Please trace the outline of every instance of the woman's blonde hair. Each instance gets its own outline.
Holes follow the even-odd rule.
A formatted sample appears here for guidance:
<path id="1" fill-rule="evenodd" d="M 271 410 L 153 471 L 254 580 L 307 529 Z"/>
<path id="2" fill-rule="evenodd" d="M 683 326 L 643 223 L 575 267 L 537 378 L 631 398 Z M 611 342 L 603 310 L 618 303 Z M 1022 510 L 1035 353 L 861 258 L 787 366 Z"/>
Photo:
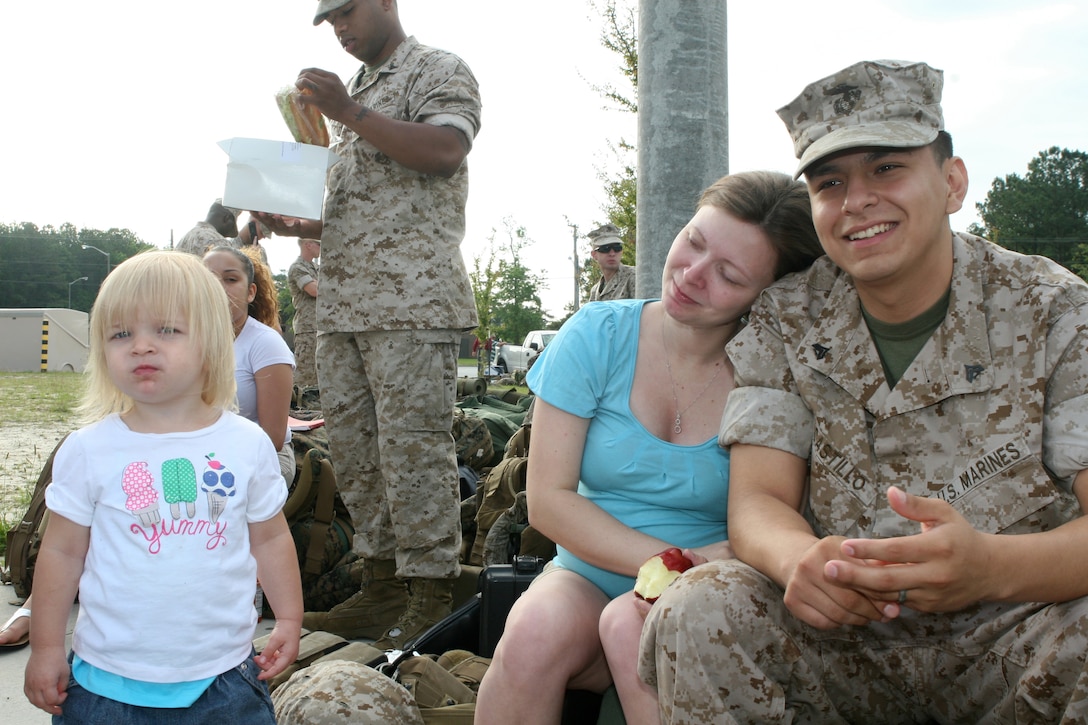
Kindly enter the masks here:
<path id="1" fill-rule="evenodd" d="M 134 323 L 139 315 L 150 315 L 152 319 L 169 319 L 180 312 L 186 321 L 191 339 L 200 348 L 204 363 L 204 384 L 201 398 L 207 405 L 226 410 L 235 410 L 234 336 L 227 297 L 220 282 L 195 255 L 174 251 L 153 250 L 136 254 L 116 267 L 103 282 L 90 314 L 90 353 L 85 375 L 86 386 L 79 410 L 83 423 L 99 420 L 113 413 L 125 413 L 132 409 L 134 401 L 118 389 L 111 380 L 106 360 L 106 343 L 115 325 L 126 327 Z"/>

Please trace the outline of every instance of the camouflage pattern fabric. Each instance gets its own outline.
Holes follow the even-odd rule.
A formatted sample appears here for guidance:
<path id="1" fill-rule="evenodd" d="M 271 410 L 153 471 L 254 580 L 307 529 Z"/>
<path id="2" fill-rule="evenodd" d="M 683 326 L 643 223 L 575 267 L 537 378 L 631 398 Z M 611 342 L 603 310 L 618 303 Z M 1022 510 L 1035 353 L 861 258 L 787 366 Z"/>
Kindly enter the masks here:
<path id="1" fill-rule="evenodd" d="M 721 444 L 740 442 L 777 448 L 811 460 L 807 518 L 818 536 L 887 537 L 917 533 L 917 525 L 891 512 L 883 492 L 893 484 L 914 495 L 946 499 L 978 530 L 998 535 L 1050 530 L 1082 514 L 1070 483 L 1088 460 L 1088 285 L 1049 260 L 1018 255 L 967 234 L 954 236 L 954 269 L 948 315 L 893 389 L 889 390 L 850 279 L 823 257 L 806 273 L 781 280 L 760 298 L 745 329 L 728 346 L 738 386 L 730 395 L 722 425 Z M 673 722 L 788 722 L 790 717 L 816 722 L 924 722 L 928 717 L 950 722 L 1075 722 L 1088 720 L 1088 600 L 1058 605 L 983 603 L 955 613 L 925 615 L 909 610 L 891 623 L 821 634 L 793 624 L 782 603 L 782 592 L 738 564 L 717 564 L 696 569 L 656 603 L 645 631 L 640 665 L 643 676 L 656 679 L 662 704 Z"/>
<path id="2" fill-rule="evenodd" d="M 324 535 L 321 564 L 318 573 L 303 573 L 303 597 L 306 611 L 324 611 L 341 602 L 359 590 L 361 578 L 353 574 L 350 565 L 357 557 L 351 549 L 354 531 L 348 520 L 338 516 L 330 525 Z M 314 520 L 313 516 L 305 516 L 291 523 L 289 527 L 301 566 L 306 564 Z M 332 605 L 324 606 L 327 601 L 332 601 Z"/>
<path id="3" fill-rule="evenodd" d="M 798 97 L 777 112 L 789 130 L 799 162 L 796 176 L 816 160 L 845 149 L 867 147 L 913 148 L 924 146 L 933 141 L 944 127 L 943 113 L 940 104 L 943 87 L 943 72 L 922 63 L 894 61 L 862 61 L 808 85 Z"/>
<path id="4" fill-rule="evenodd" d="M 380 725 L 423 725 L 424 721 L 411 695 L 405 688 L 377 670 L 357 662 L 330 660 L 301 669 L 271 695 L 279 725 L 341 725 L 345 723 Z"/>
<path id="5" fill-rule="evenodd" d="M 362 558 L 397 561 L 400 578 L 445 579 L 457 577 L 461 539 L 456 451 L 451 431 L 455 394 L 456 356 L 460 335 L 458 331 L 420 331 L 320 334 L 318 362 L 323 383 L 322 402 L 339 492 L 350 513 L 356 530 L 354 549 Z"/>
<path id="6" fill-rule="evenodd" d="M 353 551 L 348 551 L 333 566 L 313 580 L 303 584 L 303 594 L 306 611 L 327 611 L 346 600 L 361 589 L 363 576 L 363 560 Z"/>
<path id="7" fill-rule="evenodd" d="M 494 451 L 491 434 L 487 425 L 482 419 L 466 415 L 461 409 L 455 408 L 453 414 L 452 433 L 455 439 L 456 453 L 458 459 L 480 473 L 489 465 L 494 455 Z"/>
<path id="8" fill-rule="evenodd" d="M 500 517 L 513 505 L 516 494 L 525 490 L 525 476 L 527 468 L 527 457 L 511 457 L 502 459 L 480 482 L 475 496 L 479 507 L 476 514 L 476 531 L 475 540 L 467 563 L 474 565 L 483 565 L 485 547 L 490 529 Z M 503 542 L 507 540 L 508 534 L 502 534 L 498 541 Z"/>
<path id="9" fill-rule="evenodd" d="M 512 404 L 490 394 L 478 397 L 472 396 L 456 401 L 456 407 L 464 411 L 466 415 L 483 419 L 487 425 L 491 436 L 494 452 L 488 465 L 496 465 L 504 456 L 510 439 L 523 424 L 534 399 L 531 395 L 521 398 Z"/>
<path id="10" fill-rule="evenodd" d="M 293 388 L 292 400 L 291 404 L 292 410 L 291 415 L 301 420 L 315 420 L 321 418 L 320 389 L 316 386 L 300 386 L 296 384 Z"/>
<path id="11" fill-rule="evenodd" d="M 738 387 L 729 398 L 722 425 L 721 445 L 739 442 L 777 448 L 811 460 L 810 522 L 818 535 L 889 537 L 916 533 L 916 525 L 891 512 L 884 493 L 891 484 L 915 495 L 941 498 L 952 504 L 977 528 L 988 533 L 1021 533 L 1052 529 L 1081 513 L 1071 490 L 1072 478 L 1088 464 L 1088 286 L 1048 259 L 1020 256 L 969 234 L 957 234 L 953 240 L 954 264 L 949 310 L 944 321 L 895 386 L 890 391 L 850 280 L 824 256 L 805 275 L 775 284 L 754 307 L 749 326 L 728 345 Z"/>
<path id="12" fill-rule="evenodd" d="M 315 360 L 317 323 L 316 316 L 316 298 L 309 295 L 303 288 L 312 281 L 319 279 L 318 266 L 312 261 L 307 261 L 300 255 L 289 267 L 287 276 L 289 289 L 295 311 L 292 323 L 292 328 L 294 335 L 294 353 L 296 364 L 294 379 L 296 386 L 305 387 L 318 385 Z"/>
<path id="13" fill-rule="evenodd" d="M 202 257 L 209 248 L 224 245 L 231 245 L 231 239 L 225 237 L 217 231 L 213 225 L 206 221 L 200 221 L 180 239 L 175 246 L 176 250 L 196 255 Z"/>
<path id="14" fill-rule="evenodd" d="M 636 282 L 636 268 L 622 263 L 615 274 L 606 282 L 601 278 L 590 290 L 589 301 L 601 301 L 636 298 L 635 286 Z"/>
<path id="15" fill-rule="evenodd" d="M 295 332 L 293 340 L 294 346 L 293 351 L 296 361 L 296 368 L 294 372 L 294 380 L 297 385 L 306 386 L 318 386 L 316 367 L 316 340 L 317 334 L 314 330 L 307 332 Z"/>
<path id="16" fill-rule="evenodd" d="M 663 723 L 739 723 L 928 723 L 933 722 L 1082 723 L 1088 713 L 1088 679 L 1083 658 L 1088 644 L 1088 604 L 1084 600 L 1052 605 L 989 604 L 967 610 L 959 617 L 911 612 L 889 623 L 822 631 L 804 625 L 784 608 L 782 590 L 752 568 L 736 560 L 710 562 L 690 570 L 669 586 L 652 608 L 644 628 L 639 665 L 640 676 L 658 689 Z"/>
<path id="17" fill-rule="evenodd" d="M 527 495 L 525 491 L 518 491 L 514 498 L 513 504 L 496 519 L 487 532 L 482 557 L 482 565 L 485 567 L 497 564 L 509 564 L 519 552 L 522 532 L 528 527 Z"/>
<path id="18" fill-rule="evenodd" d="M 530 556 L 550 561 L 556 554 L 556 547 L 554 543 L 529 524 L 527 505 L 527 494 L 525 490 L 517 492 L 512 505 L 496 519 L 486 534 L 483 553 L 483 566 L 511 563 L 516 556 Z"/>
<path id="19" fill-rule="evenodd" d="M 465 231 L 465 208 L 468 191 L 467 161 L 449 178 L 425 175 L 398 164 L 342 124 L 331 123 L 332 148 L 342 159 L 330 170 L 323 216 L 321 292 L 317 300 L 319 331 L 351 331 L 429 329 L 467 330 L 477 326 L 475 302 L 460 247 Z M 421 45 L 412 36 L 401 43 L 381 68 L 367 77 L 361 68 L 348 86 L 353 99 L 373 111 L 395 120 L 453 127 L 471 144 L 480 126 L 481 103 L 477 81 L 465 63 L 450 53 Z"/>
<path id="20" fill-rule="evenodd" d="M 342 159 L 330 169 L 323 215 L 321 289 L 317 302 L 318 331 L 317 358 L 325 414 L 340 491 L 356 525 L 355 551 L 366 558 L 397 560 L 400 577 L 439 579 L 457 577 L 460 542 L 457 462 L 451 430 L 460 333 L 477 325 L 475 302 L 460 246 L 464 236 L 468 180 L 467 162 L 448 178 L 421 174 L 397 163 L 342 124 L 331 123 L 332 148 Z M 465 63 L 452 54 L 421 45 L 411 36 L 372 74 L 363 66 L 347 86 L 353 99 L 372 111 L 400 121 L 451 127 L 470 145 L 480 127 L 481 103 L 477 81 Z"/>

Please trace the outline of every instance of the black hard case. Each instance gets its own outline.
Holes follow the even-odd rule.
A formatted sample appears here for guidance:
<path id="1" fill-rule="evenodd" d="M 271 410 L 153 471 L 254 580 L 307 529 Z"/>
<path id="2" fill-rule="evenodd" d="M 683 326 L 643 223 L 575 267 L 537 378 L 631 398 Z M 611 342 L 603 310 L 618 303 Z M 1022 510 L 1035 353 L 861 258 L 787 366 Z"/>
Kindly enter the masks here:
<path id="1" fill-rule="evenodd" d="M 495 647 L 504 630 L 506 618 L 514 602 L 543 568 L 546 560 L 536 557 L 517 556 L 512 564 L 492 565 L 483 569 L 478 577 L 477 593 L 443 620 L 406 645 L 405 650 L 428 654 L 438 654 L 455 649 L 464 649 L 486 657 L 493 656 Z"/>
<path id="2" fill-rule="evenodd" d="M 479 654 L 490 658 L 504 630 L 506 618 L 515 601 L 528 587 L 533 580 L 544 568 L 545 560 L 539 557 L 517 556 L 510 565 L 494 565 L 486 567 L 481 573 L 479 587 L 481 597 Z"/>
<path id="3" fill-rule="evenodd" d="M 543 569 L 546 561 L 537 557 L 517 556 L 512 564 L 487 566 L 479 575 L 477 594 L 444 619 L 407 646 L 401 658 L 413 652 L 438 654 L 455 649 L 465 649 L 486 657 L 492 657 L 496 646 L 504 630 L 506 618 L 514 602 Z M 563 725 L 598 725 L 601 696 L 591 692 L 568 690 L 565 697 L 562 718 Z M 372 663 L 379 668 L 388 667 L 395 671 L 396 661 L 390 665 Z"/>

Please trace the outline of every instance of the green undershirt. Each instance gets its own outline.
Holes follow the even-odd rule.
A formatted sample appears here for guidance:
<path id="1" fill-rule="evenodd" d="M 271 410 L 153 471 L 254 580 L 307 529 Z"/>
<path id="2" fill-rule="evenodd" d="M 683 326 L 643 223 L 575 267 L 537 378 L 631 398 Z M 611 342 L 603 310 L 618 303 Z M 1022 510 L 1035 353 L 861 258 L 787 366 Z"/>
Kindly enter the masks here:
<path id="1" fill-rule="evenodd" d="M 950 296 L 950 288 L 933 306 L 918 316 L 903 323 L 885 323 L 871 316 L 862 305 L 862 313 L 879 355 L 889 388 L 894 388 L 898 381 L 947 314 Z"/>

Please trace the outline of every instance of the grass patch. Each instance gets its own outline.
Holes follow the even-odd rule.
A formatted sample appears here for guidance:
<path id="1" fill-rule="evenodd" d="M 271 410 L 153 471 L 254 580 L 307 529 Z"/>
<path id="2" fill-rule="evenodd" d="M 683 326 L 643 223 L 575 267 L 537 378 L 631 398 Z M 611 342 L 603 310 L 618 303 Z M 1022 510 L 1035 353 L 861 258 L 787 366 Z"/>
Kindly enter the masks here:
<path id="1" fill-rule="evenodd" d="M 20 423 L 29 425 L 61 423 L 72 420 L 81 395 L 83 377 L 82 373 L 60 372 L 38 373 L 14 373 L 0 372 L 0 395 L 9 402 L 9 409 L 18 413 Z"/>
<path id="2" fill-rule="evenodd" d="M 7 530 L 21 519 L 33 495 L 33 487 L 48 456 L 61 436 L 74 425 L 75 410 L 81 396 L 83 377 L 80 373 L 51 372 L 47 373 L 16 373 L 0 372 L 0 394 L 6 402 L 7 414 L 0 429 L 0 491 L 3 495 L 4 508 L 0 513 L 0 555 L 5 554 Z"/>

